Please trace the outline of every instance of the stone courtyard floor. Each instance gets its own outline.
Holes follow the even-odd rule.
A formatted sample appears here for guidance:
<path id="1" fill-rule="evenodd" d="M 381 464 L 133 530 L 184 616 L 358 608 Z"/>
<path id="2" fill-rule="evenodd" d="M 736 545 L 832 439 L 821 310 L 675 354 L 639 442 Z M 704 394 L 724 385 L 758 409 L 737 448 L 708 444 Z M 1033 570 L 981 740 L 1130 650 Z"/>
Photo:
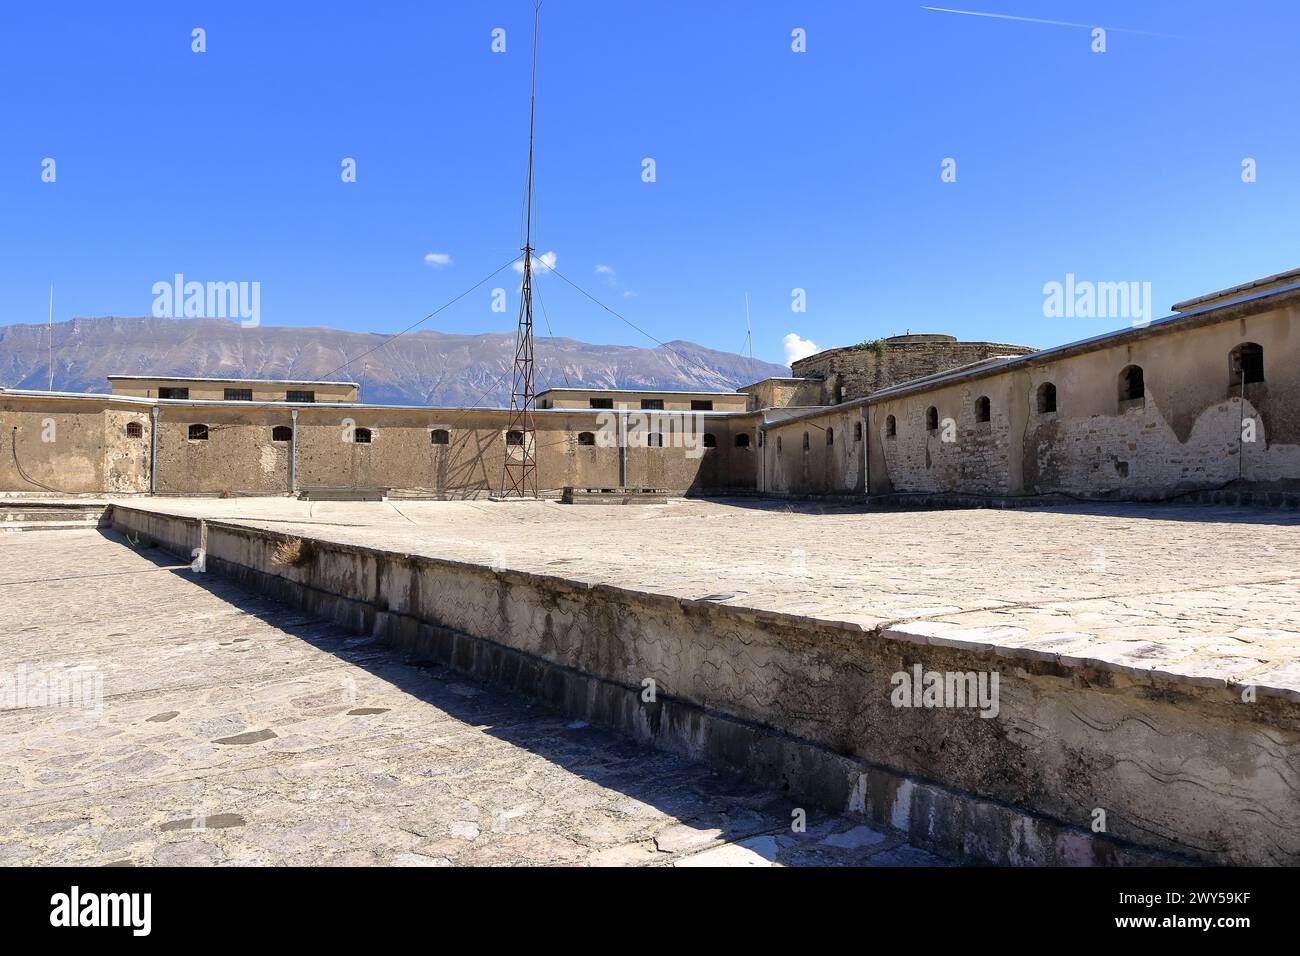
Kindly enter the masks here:
<path id="1" fill-rule="evenodd" d="M 1080 663 L 1200 685 L 1250 684 L 1263 693 L 1300 699 L 1300 514 L 1288 511 L 1195 505 L 1080 505 L 1003 510 L 867 511 L 860 508 L 753 500 L 674 500 L 662 505 L 563 505 L 553 501 L 501 504 L 484 501 L 309 502 L 285 498 L 237 499 L 130 499 L 128 506 L 230 521 L 386 550 L 443 557 L 795 615 L 865 631 L 883 629 L 910 640 L 994 649 L 1002 655 Z"/>
<path id="2" fill-rule="evenodd" d="M 442 668 L 410 664 L 389 648 L 260 598 L 212 575 L 197 575 L 160 550 L 137 551 L 112 532 L 69 530 L 0 534 L 0 679 L 7 681 L 0 725 L 0 864 L 334 864 L 905 865 L 940 864 L 936 858 L 852 820 L 808 809 L 806 833 L 791 832 L 792 805 L 775 793 L 570 719 Z M 475 504 L 318 505 L 207 500 L 169 503 L 215 513 L 262 515 L 336 533 L 524 560 L 527 540 L 580 516 L 524 506 L 499 518 Z M 557 540 L 539 560 L 596 565 L 602 553 L 616 575 L 648 550 L 675 538 L 674 525 L 629 512 L 628 539 Z M 83 688 L 103 690 L 97 707 L 52 707 L 39 696 L 76 673 Z M 677 516 L 687 523 L 708 519 L 686 507 Z M 710 589 L 736 586 L 714 571 Z"/>

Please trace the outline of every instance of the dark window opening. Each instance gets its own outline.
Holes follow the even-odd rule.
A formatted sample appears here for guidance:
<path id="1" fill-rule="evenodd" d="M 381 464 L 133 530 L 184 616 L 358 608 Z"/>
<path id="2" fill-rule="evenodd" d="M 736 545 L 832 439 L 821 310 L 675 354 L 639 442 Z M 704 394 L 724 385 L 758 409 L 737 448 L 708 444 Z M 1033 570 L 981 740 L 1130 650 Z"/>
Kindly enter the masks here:
<path id="1" fill-rule="evenodd" d="M 209 430 L 207 424 L 191 424 L 188 428 L 188 439 L 196 441 L 206 441 L 209 437 Z"/>
<path id="2" fill-rule="evenodd" d="M 810 442 L 809 433 L 805 431 L 802 438 L 802 448 L 804 452 L 808 452 L 810 448 Z"/>
<path id="3" fill-rule="evenodd" d="M 306 390 L 290 390 L 286 392 L 286 401 L 300 403 L 315 403 L 315 395 L 314 391 Z"/>
<path id="4" fill-rule="evenodd" d="M 648 434 L 647 439 L 647 447 L 663 447 L 663 438 L 662 433 L 657 432 Z"/>
<path id="5" fill-rule="evenodd" d="M 782 450 L 782 436 L 778 435 L 776 449 L 778 454 L 780 454 Z"/>
<path id="6" fill-rule="evenodd" d="M 589 407 L 593 409 L 613 409 L 613 398 L 591 398 L 589 401 Z"/>
<path id="7" fill-rule="evenodd" d="M 435 429 L 431 431 L 431 444 L 436 445 L 449 445 L 449 432 L 445 429 Z"/>
<path id="8" fill-rule="evenodd" d="M 372 443 L 372 433 L 370 429 L 362 427 L 358 427 L 354 431 L 353 439 L 354 443 L 362 443 L 367 444 Z"/>
<path id="9" fill-rule="evenodd" d="M 253 398 L 251 389 L 227 388 L 224 391 L 224 399 L 227 401 L 252 401 Z"/>
<path id="10" fill-rule="evenodd" d="M 163 399 L 188 400 L 189 396 L 189 389 L 178 387 L 160 387 L 158 390 L 158 398 Z"/>
<path id="11" fill-rule="evenodd" d="M 1243 343 L 1230 352 L 1230 386 L 1238 386 L 1264 382 L 1263 347 L 1255 343 Z"/>
<path id="12" fill-rule="evenodd" d="M 1036 407 L 1039 414 L 1055 413 L 1057 409 L 1057 393 L 1056 386 L 1051 382 L 1040 385 L 1037 391 L 1037 398 Z"/>
<path id="13" fill-rule="evenodd" d="M 886 417 L 885 427 L 886 437 L 891 438 L 896 437 L 897 431 L 896 417 L 893 414 Z"/>
<path id="14" fill-rule="evenodd" d="M 713 400 L 691 400 L 691 411 L 713 411 Z"/>
<path id="15" fill-rule="evenodd" d="M 1129 365 L 1122 370 L 1119 377 L 1119 401 L 1128 401 L 1145 398 L 1145 386 L 1143 369 L 1136 365 Z"/>
<path id="16" fill-rule="evenodd" d="M 640 402 L 640 406 L 642 410 L 663 410 L 664 404 L 662 399 L 642 399 Z"/>
<path id="17" fill-rule="evenodd" d="M 863 427 L 861 422 L 854 422 L 854 442 L 860 442 L 863 437 Z"/>
<path id="18" fill-rule="evenodd" d="M 764 447 L 764 432 L 759 431 L 757 435 L 757 441 L 758 447 Z"/>
<path id="19" fill-rule="evenodd" d="M 739 448 L 750 448 L 750 437 L 748 433 L 740 433 L 735 436 L 735 446 Z"/>
<path id="20" fill-rule="evenodd" d="M 833 428 L 826 428 L 826 444 L 831 447 L 834 443 L 834 432 Z"/>
<path id="21" fill-rule="evenodd" d="M 716 438 L 714 434 L 710 433 L 705 433 L 703 436 L 703 447 L 708 448 L 712 448 L 716 447 Z"/>
<path id="22" fill-rule="evenodd" d="M 990 399 L 985 396 L 980 396 L 975 403 L 975 419 L 977 423 L 988 423 L 991 419 L 991 406 Z"/>
<path id="23" fill-rule="evenodd" d="M 129 438 L 141 438 L 143 435 L 143 427 L 141 423 L 132 421 L 126 424 L 126 436 Z"/>
<path id="24" fill-rule="evenodd" d="M 287 442 L 292 440 L 293 436 L 293 429 L 289 426 L 282 426 L 275 426 L 272 430 L 272 440 L 278 442 Z"/>
<path id="25" fill-rule="evenodd" d="M 595 434 L 592 432 L 580 432 L 577 437 L 578 445 L 583 446 L 594 446 L 596 443 Z"/>
<path id="26" fill-rule="evenodd" d="M 939 422 L 938 412 L 936 407 L 932 406 L 927 409 L 926 416 L 926 427 L 928 431 L 933 432 L 938 430 Z"/>
<path id="27" fill-rule="evenodd" d="M 516 430 L 511 430 L 506 432 L 506 446 L 522 447 L 524 443 L 524 437 L 523 432 Z"/>

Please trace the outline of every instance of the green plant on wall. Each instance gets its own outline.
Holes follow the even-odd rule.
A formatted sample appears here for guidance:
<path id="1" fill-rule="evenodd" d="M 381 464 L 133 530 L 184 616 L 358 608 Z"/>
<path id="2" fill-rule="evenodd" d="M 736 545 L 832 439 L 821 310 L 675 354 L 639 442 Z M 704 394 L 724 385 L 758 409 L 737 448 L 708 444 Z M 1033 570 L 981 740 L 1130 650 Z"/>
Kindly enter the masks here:
<path id="1" fill-rule="evenodd" d="M 870 350 L 878 357 L 882 356 L 886 351 L 888 347 L 886 340 L 883 338 L 875 338 L 877 339 L 865 340 L 859 343 L 859 347 Z"/>

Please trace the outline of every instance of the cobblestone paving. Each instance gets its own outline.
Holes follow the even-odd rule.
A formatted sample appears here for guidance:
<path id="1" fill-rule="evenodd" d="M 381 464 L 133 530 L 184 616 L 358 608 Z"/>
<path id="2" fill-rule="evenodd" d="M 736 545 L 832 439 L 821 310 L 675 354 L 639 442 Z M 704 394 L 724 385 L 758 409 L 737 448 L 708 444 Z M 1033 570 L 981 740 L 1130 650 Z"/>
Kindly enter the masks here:
<path id="1" fill-rule="evenodd" d="M 0 720 L 0 864 L 327 864 L 453 865 L 465 864 L 774 865 L 937 865 L 940 860 L 857 821 L 808 810 L 806 833 L 791 832 L 792 806 L 779 795 L 567 718 L 447 670 L 407 663 L 385 647 L 263 600 L 210 575 L 196 575 L 160 551 L 135 551 L 113 533 L 52 530 L 0 536 L 0 671 L 9 693 Z M 102 678 L 100 707 L 53 707 L 34 695 L 77 670 Z M 415 508 L 427 522 L 439 509 Z M 448 512 L 474 515 L 467 505 Z"/>
<path id="2" fill-rule="evenodd" d="M 643 506 L 566 506 L 553 502 L 497 504 L 483 501 L 306 502 L 290 499 L 140 501 L 159 510 L 220 518 L 377 548 L 453 558 L 791 614 L 927 642 L 988 647 L 1011 656 L 1054 658 L 1068 664 L 1088 661 L 1128 672 L 1214 686 L 1242 683 L 1300 700 L 1300 516 L 1292 512 L 1196 505 L 1084 505 L 1034 509 L 870 512 L 848 506 L 682 500 Z"/>

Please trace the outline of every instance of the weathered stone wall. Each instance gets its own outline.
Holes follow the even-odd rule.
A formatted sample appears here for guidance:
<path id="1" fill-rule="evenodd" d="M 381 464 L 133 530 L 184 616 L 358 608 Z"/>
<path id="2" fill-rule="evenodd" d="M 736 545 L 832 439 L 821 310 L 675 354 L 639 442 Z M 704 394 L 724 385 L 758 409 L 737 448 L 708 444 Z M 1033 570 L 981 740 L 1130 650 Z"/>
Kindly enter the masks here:
<path id="1" fill-rule="evenodd" d="M 51 493 L 86 494 L 107 492 L 136 493 L 148 490 L 148 408 L 115 403 L 106 398 L 74 399 L 47 398 L 36 401 L 9 400 L 0 392 L 0 490 L 42 495 Z M 127 422 L 141 423 L 142 437 L 127 437 Z"/>
<path id="2" fill-rule="evenodd" d="M 1050 356 L 1000 372 L 870 403 L 872 491 L 935 491 L 1015 495 L 1058 493 L 1123 497 L 1153 497 L 1240 480 L 1243 484 L 1283 489 L 1300 488 L 1300 336 L 1295 331 L 1295 305 L 1211 324 L 1149 333 L 1134 340 L 1054 359 Z M 1247 341 L 1263 346 L 1265 381 L 1245 387 L 1230 385 L 1229 354 Z M 1146 396 L 1136 401 L 1120 401 L 1120 374 L 1130 364 L 1142 367 Z M 927 408 L 956 421 L 956 432 L 928 433 L 924 425 Z M 1049 382 L 1056 387 L 1057 407 L 1055 412 L 1038 412 L 1038 389 Z M 981 394 L 990 398 L 991 424 L 973 428 L 974 402 Z M 889 415 L 897 421 L 897 438 L 887 437 Z"/>
<path id="3" fill-rule="evenodd" d="M 791 363 L 794 376 L 822 378 L 827 385 L 826 403 L 839 403 L 866 397 L 881 389 L 996 356 L 1028 354 L 1033 351 L 1032 347 L 982 342 L 959 342 L 949 336 L 899 336 L 885 340 L 880 350 L 867 346 L 854 346 L 829 350 Z"/>
<path id="4" fill-rule="evenodd" d="M 862 409 L 856 407 L 848 409 L 831 409 L 814 417 L 766 426 L 762 459 L 763 467 L 761 491 L 781 495 L 827 495 L 862 494 L 865 489 L 865 429 Z"/>
<path id="5" fill-rule="evenodd" d="M 826 396 L 826 383 L 820 379 L 790 379 L 770 378 L 744 387 L 740 390 L 749 396 L 748 409 L 755 410 L 767 408 L 810 407 L 831 404 Z"/>
<path id="6" fill-rule="evenodd" d="M 1061 493 L 1093 497 L 1154 498 L 1233 483 L 1257 489 L 1300 490 L 1300 330 L 1296 302 L 1262 308 L 1248 305 L 1217 320 L 1138 330 L 1112 342 L 1036 356 L 1008 367 L 880 393 L 842 409 L 834 407 L 768 426 L 763 488 L 784 495 L 849 493 L 861 488 L 858 461 L 825 455 L 815 439 L 830 423 L 867 409 L 870 489 L 875 495 L 900 492 L 1012 496 Z M 1245 342 L 1263 347 L 1265 381 L 1242 386 L 1230 384 L 1230 353 Z M 1145 396 L 1128 402 L 1120 399 L 1120 373 L 1133 364 L 1142 367 Z M 1056 387 L 1056 411 L 1038 411 L 1038 390 L 1047 383 Z M 989 422 L 977 422 L 976 403 L 981 397 L 989 400 Z M 934 407 L 939 427 L 927 428 L 927 411 Z M 802 451 L 802 433 L 814 438 L 807 453 Z"/>
<path id="7" fill-rule="evenodd" d="M 500 410 L 301 406 L 296 424 L 287 405 L 168 403 L 159 405 L 156 480 L 159 494 L 289 494 L 291 442 L 272 439 L 277 425 L 296 429 L 296 487 L 327 486 L 380 487 L 448 497 L 475 497 L 500 491 L 506 454 L 522 455 L 505 443 L 510 413 Z M 5 426 L 5 447 L 0 450 L 0 492 L 47 494 L 36 481 L 62 493 L 132 494 L 149 492 L 151 404 L 97 397 L 67 398 L 0 393 L 0 425 Z M 689 493 L 754 490 L 757 477 L 757 415 L 711 413 L 688 416 L 698 435 L 711 435 L 712 447 L 691 449 L 667 436 L 662 446 L 627 448 L 625 480 L 621 480 L 620 447 L 579 444 L 580 433 L 599 434 L 603 420 L 598 411 L 568 410 L 537 414 L 536 451 L 539 491 L 556 494 L 565 486 L 604 488 L 626 486 Z M 628 416 L 659 432 L 684 418 L 637 411 Z M 21 478 L 8 443 L 16 423 L 19 461 L 35 482 Z M 207 425 L 207 440 L 190 439 L 190 425 Z M 371 430 L 370 443 L 350 441 L 359 427 Z M 447 445 L 431 442 L 435 428 L 449 432 Z M 139 437 L 127 434 L 131 422 L 141 425 Z M 749 438 L 748 446 L 736 444 L 741 433 Z"/>

